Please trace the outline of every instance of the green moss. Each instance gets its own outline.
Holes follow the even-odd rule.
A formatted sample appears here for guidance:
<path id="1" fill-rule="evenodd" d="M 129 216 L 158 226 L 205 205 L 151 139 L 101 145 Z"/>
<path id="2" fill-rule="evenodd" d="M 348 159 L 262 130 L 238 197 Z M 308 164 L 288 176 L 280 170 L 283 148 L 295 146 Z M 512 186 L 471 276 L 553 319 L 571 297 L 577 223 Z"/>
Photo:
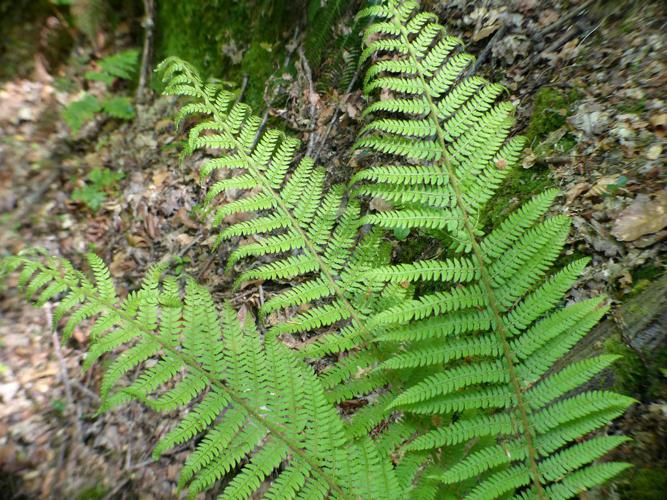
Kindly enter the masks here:
<path id="1" fill-rule="evenodd" d="M 76 496 L 76 500 L 96 500 L 105 498 L 109 492 L 108 488 L 100 484 L 96 484 L 82 489 Z"/>
<path id="2" fill-rule="evenodd" d="M 625 480 L 619 481 L 619 486 L 618 491 L 620 499 L 635 500 L 639 499 L 646 500 L 660 500 L 664 499 L 667 488 L 667 474 L 663 468 L 658 465 L 657 467 L 636 467 L 631 469 L 624 474 Z"/>
<path id="3" fill-rule="evenodd" d="M 631 290 L 624 295 L 624 301 L 636 296 L 650 286 L 652 282 L 664 274 L 665 270 L 664 265 L 647 264 L 631 271 L 633 286 Z"/>
<path id="4" fill-rule="evenodd" d="M 18 77 L 28 77 L 34 69 L 34 55 L 40 50 L 39 43 L 40 37 L 36 35 L 40 30 L 52 7 L 47 0 L 18 0 L 14 2 L 0 2 L 0 41 L 0 81 L 8 80 Z"/>
<path id="5" fill-rule="evenodd" d="M 548 134 L 556 130 L 565 125 L 567 117 L 569 113 L 571 104 L 578 100 L 580 96 L 578 91 L 574 89 L 564 92 L 556 88 L 546 86 L 540 88 L 535 94 L 531 117 L 527 127 L 525 133 L 529 146 L 534 146 L 546 138 Z"/>
<path id="6" fill-rule="evenodd" d="M 257 109 L 263 107 L 263 90 L 266 79 L 279 68 L 284 58 L 284 46 L 294 29 L 302 12 L 300 2 L 287 2 L 283 0 L 256 0 L 240 2 L 232 0 L 205 0 L 198 2 L 185 2 L 177 0 L 162 0 L 158 5 L 157 57 L 178 56 L 192 63 L 204 76 L 232 81 L 240 85 L 244 75 L 249 77 L 244 101 Z"/>
<path id="7" fill-rule="evenodd" d="M 614 380 L 614 390 L 630 396 L 637 396 L 644 393 L 647 374 L 647 369 L 638 354 L 624 343 L 620 338 L 614 336 L 609 338 L 605 342 L 605 351 L 611 354 L 616 354 L 622 356 L 613 364 Z"/>
<path id="8" fill-rule="evenodd" d="M 632 271 L 632 275 L 633 281 L 647 280 L 651 281 L 663 275 L 665 270 L 664 267 L 658 265 L 652 264 L 647 264 Z"/>
<path id="9" fill-rule="evenodd" d="M 622 113 L 635 114 L 640 114 L 646 110 L 646 99 L 634 99 L 630 98 L 624 100 L 617 105 L 617 110 Z"/>

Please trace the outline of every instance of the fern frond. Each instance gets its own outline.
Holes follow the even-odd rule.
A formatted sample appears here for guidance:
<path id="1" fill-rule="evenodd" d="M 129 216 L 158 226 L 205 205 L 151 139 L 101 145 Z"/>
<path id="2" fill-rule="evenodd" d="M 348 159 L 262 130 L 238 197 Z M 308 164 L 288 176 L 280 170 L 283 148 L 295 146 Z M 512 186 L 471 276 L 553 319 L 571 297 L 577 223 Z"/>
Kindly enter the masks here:
<path id="1" fill-rule="evenodd" d="M 34 293 L 56 281 L 64 286 L 62 293 L 82 297 L 79 301 L 70 303 L 66 313 L 76 318 L 76 323 L 89 319 L 98 327 L 99 335 L 91 344 L 86 366 L 103 355 L 112 357 L 103 375 L 101 411 L 135 399 L 162 413 L 184 407 L 193 408 L 171 430 L 161 437 L 154 451 L 154 457 L 203 433 L 202 438 L 187 459 L 179 480 L 180 487 L 188 486 L 191 498 L 233 473 L 222 494 L 222 498 L 249 498 L 268 481 L 273 490 L 287 492 L 293 496 L 307 494 L 312 489 L 336 498 L 351 498 L 361 494 L 369 498 L 397 498 L 398 487 L 388 460 L 368 438 L 356 439 L 348 436 L 336 409 L 328 403 L 323 388 L 313 372 L 282 344 L 267 337 L 263 342 L 251 321 L 242 326 L 230 306 L 225 304 L 220 315 L 209 293 L 193 281 L 188 279 L 183 289 L 174 277 L 163 277 L 164 268 L 158 266 L 150 270 L 140 289 L 123 301 L 117 298 L 107 270 L 97 256 L 88 256 L 97 286 L 62 260 L 28 256 L 8 257 L 6 267 L 11 271 L 20 269 L 23 289 Z"/>
<path id="2" fill-rule="evenodd" d="M 325 191 L 325 172 L 308 157 L 297 160 L 298 141 L 275 130 L 259 130 L 260 121 L 245 104 L 237 103 L 234 95 L 217 86 L 203 82 L 190 65 L 174 58 L 163 61 L 159 69 L 166 84 L 166 93 L 189 97 L 192 101 L 181 108 L 178 120 L 194 115 L 201 115 L 201 120 L 189 132 L 187 154 L 202 148 L 221 150 L 221 157 L 207 162 L 200 172 L 203 181 L 209 184 L 205 207 L 213 214 L 212 225 L 221 227 L 217 242 L 244 236 L 247 242 L 239 246 L 234 243 L 226 269 L 241 268 L 235 280 L 236 287 L 250 280 L 265 280 L 280 283 L 287 280 L 298 283 L 269 297 L 260 312 L 263 317 L 271 313 L 280 320 L 269 331 L 270 336 L 301 335 L 307 339 L 308 355 L 313 356 L 354 349 L 378 349 L 370 341 L 375 334 L 365 326 L 375 299 L 370 293 L 373 288 L 361 271 L 373 266 L 369 262 L 378 257 L 380 239 L 375 233 L 360 241 L 359 229 L 363 222 L 359 202 L 345 195 L 345 186 L 334 186 Z M 222 198 L 232 192 L 234 201 L 223 202 Z M 294 308 L 308 309 L 295 315 Z M 216 180 L 217 175 L 224 172 L 226 177 Z"/>
<path id="3" fill-rule="evenodd" d="M 456 491 L 471 498 L 493 498 L 530 490 L 529 497 L 549 498 L 548 491 L 567 491 L 557 485 L 564 478 L 556 473 L 568 457 L 580 457 L 566 474 L 574 476 L 620 442 L 606 441 L 609 448 L 583 438 L 625 410 L 632 400 L 614 395 L 608 406 L 601 407 L 594 391 L 571 396 L 614 360 L 610 357 L 588 358 L 559 368 L 559 362 L 607 310 L 602 297 L 558 310 L 564 296 L 584 267 L 586 260 L 573 263 L 550 276 L 550 270 L 562 249 L 568 233 L 569 219 L 557 216 L 542 220 L 557 192 L 549 191 L 534 198 L 486 236 L 477 223 L 480 213 L 518 159 L 524 139 L 508 137 L 513 121 L 513 106 L 500 100 L 504 88 L 466 73 L 473 59 L 433 16 L 418 13 L 418 2 L 387 0 L 379 7 L 360 13 L 378 18 L 366 30 L 367 46 L 361 57 L 372 61 L 365 77 L 364 91 L 372 102 L 365 113 L 367 120 L 356 147 L 379 153 L 391 166 L 373 165 L 355 175 L 357 193 L 383 198 L 394 205 L 394 209 L 365 216 L 364 222 L 389 228 L 440 228 L 452 239 L 455 255 L 445 262 L 426 261 L 380 268 L 369 272 L 375 279 L 416 283 L 436 282 L 442 291 L 421 295 L 374 315 L 370 324 L 383 325 L 385 332 L 375 340 L 400 346 L 402 350 L 379 365 L 396 376 L 412 369 L 413 376 L 388 407 L 410 414 L 431 415 L 446 423 L 441 428 L 426 432 L 405 447 L 409 454 L 463 446 L 470 451 L 444 466 L 436 477 L 444 491 Z M 398 195 L 401 183 L 409 185 L 415 195 Z M 444 195 L 438 198 L 427 196 L 434 186 Z M 576 400 L 580 407 L 564 409 L 563 404 Z M 593 480 L 603 475 L 580 473 Z"/>

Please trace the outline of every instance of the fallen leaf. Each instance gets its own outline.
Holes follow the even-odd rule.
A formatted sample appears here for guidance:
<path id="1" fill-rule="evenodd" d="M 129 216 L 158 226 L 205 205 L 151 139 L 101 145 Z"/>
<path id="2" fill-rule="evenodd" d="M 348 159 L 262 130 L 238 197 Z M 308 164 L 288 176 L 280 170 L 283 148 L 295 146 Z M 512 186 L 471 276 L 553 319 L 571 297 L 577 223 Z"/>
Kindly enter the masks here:
<path id="1" fill-rule="evenodd" d="M 570 187 L 566 193 L 566 205 L 570 205 L 575 199 L 590 188 L 590 184 L 586 182 L 581 182 L 575 184 Z"/>
<path id="2" fill-rule="evenodd" d="M 474 43 L 475 42 L 485 39 L 496 31 L 497 31 L 500 25 L 498 23 L 488 26 L 486 26 L 473 35 L 472 39 Z"/>
<path id="3" fill-rule="evenodd" d="M 588 192 L 585 197 L 600 196 L 604 194 L 608 191 L 609 186 L 616 183 L 620 176 L 618 175 L 613 175 L 609 176 L 605 176 L 599 179 Z"/>
<path id="4" fill-rule="evenodd" d="M 537 159 L 537 157 L 531 148 L 527 148 L 524 153 L 522 163 L 522 165 L 524 169 L 528 169 L 532 167 L 535 163 Z"/>
<path id="5" fill-rule="evenodd" d="M 378 197 L 374 197 L 371 201 L 369 205 L 371 209 L 381 212 L 392 210 L 392 205 L 383 199 Z"/>
<path id="6" fill-rule="evenodd" d="M 656 135 L 661 138 L 664 138 L 667 134 L 667 113 L 659 113 L 650 117 L 649 120 L 650 124 L 654 127 Z"/>
<path id="7" fill-rule="evenodd" d="M 194 239 L 194 238 L 186 233 L 182 233 L 175 237 L 175 239 L 180 245 L 184 247 L 190 245 Z"/>
<path id="8" fill-rule="evenodd" d="M 662 149 L 663 149 L 662 145 L 658 144 L 655 144 L 648 148 L 648 149 L 646 153 L 646 158 L 650 160 L 655 160 L 659 158 L 662 153 Z"/>
<path id="9" fill-rule="evenodd" d="M 189 212 L 185 207 L 181 207 L 177 212 L 174 217 L 174 222 L 192 229 L 196 229 L 200 226 L 196 222 L 191 219 Z"/>
<path id="10" fill-rule="evenodd" d="M 635 199 L 630 206 L 623 210 L 615 222 L 611 233 L 620 241 L 634 241 L 645 235 L 657 232 L 667 226 L 667 191 L 664 190 L 657 193 L 652 197 L 645 194 L 639 194 Z"/>
<path id="11" fill-rule="evenodd" d="M 164 170 L 159 170 L 153 173 L 153 183 L 157 188 L 161 187 L 167 178 L 169 177 L 170 173 L 167 169 L 162 169 Z"/>

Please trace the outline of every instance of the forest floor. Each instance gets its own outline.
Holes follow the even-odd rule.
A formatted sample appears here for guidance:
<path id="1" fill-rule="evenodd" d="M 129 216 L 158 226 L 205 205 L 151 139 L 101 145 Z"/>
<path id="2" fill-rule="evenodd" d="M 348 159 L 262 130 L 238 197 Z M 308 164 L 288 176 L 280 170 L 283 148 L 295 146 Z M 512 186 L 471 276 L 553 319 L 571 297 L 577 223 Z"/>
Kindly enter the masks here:
<path id="1" fill-rule="evenodd" d="M 423 2 L 439 13 L 452 33 L 463 37 L 470 52 L 483 58 L 478 73 L 506 85 L 509 99 L 517 105 L 517 132 L 528 136 L 529 146 L 522 167 L 513 173 L 486 216 L 491 225 L 526 198 L 547 187 L 556 186 L 564 193 L 556 210 L 574 217 L 565 261 L 587 254 L 593 261 L 570 297 L 574 299 L 604 292 L 610 296 L 615 312 L 589 349 L 624 353 L 626 357 L 608 383 L 640 400 L 616 426 L 636 439 L 620 455 L 637 466 L 606 493 L 609 497 L 648 498 L 667 489 L 667 336 L 664 311 L 667 220 L 667 8 L 660 2 L 530 0 Z M 86 250 L 102 255 L 122 292 L 134 289 L 149 264 L 175 255 L 179 266 L 222 295 L 228 283 L 220 263 L 226 249 L 215 251 L 209 225 L 191 215 L 201 196 L 197 174 L 200 155 L 180 163 L 178 147 L 184 136 L 173 127 L 174 99 L 153 96 L 137 107 L 135 120 L 125 122 L 97 117 L 72 136 L 59 113 L 79 92 L 78 85 L 63 85 L 64 80 L 81 81 L 81 73 L 52 75 L 39 65 L 30 77 L 0 81 L 0 256 L 38 245 L 81 266 Z M 149 457 L 156 438 L 165 431 L 152 414 L 133 404 L 97 417 L 99 367 L 83 374 L 81 367 L 88 332 L 79 329 L 64 346 L 51 333 L 51 308 L 32 309 L 15 293 L 11 278 L 6 289 L 0 288 L 0 498 L 166 498 L 176 496 L 177 466 L 188 450 L 181 449 L 155 463 Z M 296 74 L 282 80 L 283 105 L 269 110 L 271 115 L 285 120 L 306 145 L 314 133 L 314 149 L 333 177 L 348 178 L 356 160 L 347 154 L 361 125 L 361 92 L 318 92 L 295 50 Z M 92 210 L 72 193 L 91 186 L 99 192 L 99 209 Z M 103 169 L 124 174 L 98 187 L 91 172 Z M 636 304 L 647 304 L 652 296 L 656 305 L 627 324 Z M 256 302 L 258 291 L 251 287 L 238 301 Z M 414 256 L 430 251 L 417 246 Z"/>

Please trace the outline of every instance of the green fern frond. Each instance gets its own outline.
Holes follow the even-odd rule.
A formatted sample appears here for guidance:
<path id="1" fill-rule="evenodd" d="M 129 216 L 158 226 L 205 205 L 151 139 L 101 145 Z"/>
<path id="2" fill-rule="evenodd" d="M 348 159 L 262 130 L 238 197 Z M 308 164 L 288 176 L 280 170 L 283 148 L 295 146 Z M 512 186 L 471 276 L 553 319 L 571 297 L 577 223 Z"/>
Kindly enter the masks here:
<path id="1" fill-rule="evenodd" d="M 468 451 L 433 477 L 445 492 L 453 489 L 471 498 L 492 498 L 524 492 L 528 497 L 549 498 L 552 491 L 567 492 L 564 478 L 581 473 L 592 487 L 603 474 L 585 472 L 586 467 L 622 441 L 607 440 L 608 448 L 584 437 L 624 411 L 632 400 L 611 394 L 603 406 L 593 391 L 573 395 L 614 360 L 610 357 L 592 358 L 561 366 L 559 362 L 608 310 L 602 297 L 558 310 L 564 296 L 580 274 L 586 261 L 575 262 L 552 275 L 548 273 L 562 249 L 568 233 L 569 219 L 558 216 L 541 220 L 557 193 L 549 191 L 533 199 L 486 236 L 477 225 L 479 214 L 518 159 L 524 140 L 508 137 L 513 120 L 512 106 L 499 100 L 504 89 L 480 78 L 465 76 L 473 58 L 462 52 L 460 40 L 449 36 L 433 15 L 418 13 L 418 2 L 388 0 L 359 14 L 377 17 L 367 29 L 363 60 L 372 60 L 363 87 L 371 102 L 365 113 L 368 120 L 356 145 L 380 154 L 390 165 L 369 166 L 354 177 L 357 193 L 386 199 L 395 209 L 365 216 L 365 222 L 385 228 L 441 228 L 453 239 L 453 250 L 466 253 L 442 262 L 426 261 L 374 269 L 368 274 L 383 281 L 437 282 L 444 291 L 418 296 L 376 314 L 370 323 L 386 328 L 376 341 L 400 345 L 402 350 L 379 366 L 397 375 L 412 369 L 413 378 L 388 407 L 417 415 L 432 415 L 445 422 L 441 428 L 425 432 L 405 447 L 411 453 L 464 446 Z M 574 464 L 561 475 L 555 473 L 568 459 Z M 410 195 L 398 195 L 402 184 L 408 184 Z M 432 197 L 435 186 L 444 196 Z M 576 401 L 578 409 L 562 407 Z M 604 470 L 622 470 L 622 464 Z"/>
<path id="2" fill-rule="evenodd" d="M 297 159 L 298 141 L 275 130 L 260 130 L 260 121 L 245 104 L 237 103 L 235 96 L 221 88 L 203 82 L 187 63 L 171 57 L 158 68 L 166 85 L 166 93 L 187 97 L 191 100 L 181 108 L 177 120 L 193 115 L 201 115 L 201 121 L 189 131 L 187 154 L 203 148 L 220 150 L 222 157 L 209 160 L 201 169 L 201 178 L 209 184 L 205 207 L 212 215 L 212 225 L 221 227 L 217 242 L 245 236 L 248 241 L 240 246 L 234 241 L 226 269 L 240 269 L 235 280 L 236 287 L 250 280 L 274 281 L 279 284 L 288 280 L 299 283 L 294 287 L 279 287 L 278 294 L 270 295 L 260 311 L 263 318 L 272 313 L 274 318 L 282 318 L 267 331 L 270 336 L 297 335 L 306 340 L 302 349 L 303 356 L 320 357 L 353 349 L 379 349 L 370 342 L 374 333 L 365 326 L 376 301 L 386 299 L 390 292 L 374 295 L 374 285 L 363 275 L 380 253 L 379 234 L 373 232 L 360 239 L 361 207 L 357 200 L 346 196 L 345 186 L 337 185 L 325 190 L 325 172 L 308 157 Z M 375 390 L 379 385 L 355 384 L 356 390 Z M 225 202 L 224 197 L 233 192 L 235 200 Z M 358 394 L 341 388 L 339 394 Z"/>
<path id="3" fill-rule="evenodd" d="M 21 288 L 33 296 L 41 289 L 49 290 L 53 283 L 61 283 L 60 294 L 81 297 L 62 312 L 72 317 L 77 325 L 86 320 L 92 321 L 99 334 L 90 345 L 85 367 L 89 367 L 102 356 L 112 357 L 103 374 L 101 412 L 135 399 L 156 411 L 167 412 L 184 407 L 192 408 L 170 431 L 160 437 L 153 454 L 154 458 L 174 447 L 204 434 L 182 469 L 178 485 L 188 488 L 191 497 L 210 488 L 223 477 L 233 476 L 224 489 L 221 498 L 249 498 L 267 482 L 277 498 L 302 495 L 314 490 L 336 498 L 397 498 L 399 490 L 387 457 L 381 454 L 371 440 L 355 432 L 349 437 L 335 408 L 328 403 L 324 390 L 313 372 L 280 343 L 269 338 L 261 339 L 252 322 L 241 325 L 230 306 L 225 305 L 220 315 L 208 291 L 188 278 L 184 288 L 174 277 L 163 276 L 164 268 L 158 265 L 150 270 L 140 289 L 123 300 L 117 298 L 108 270 L 96 255 L 87 256 L 95 282 L 76 271 L 65 261 L 51 258 L 44 261 L 37 255 L 10 257 L 3 263 L 9 272 L 20 271 Z"/>

